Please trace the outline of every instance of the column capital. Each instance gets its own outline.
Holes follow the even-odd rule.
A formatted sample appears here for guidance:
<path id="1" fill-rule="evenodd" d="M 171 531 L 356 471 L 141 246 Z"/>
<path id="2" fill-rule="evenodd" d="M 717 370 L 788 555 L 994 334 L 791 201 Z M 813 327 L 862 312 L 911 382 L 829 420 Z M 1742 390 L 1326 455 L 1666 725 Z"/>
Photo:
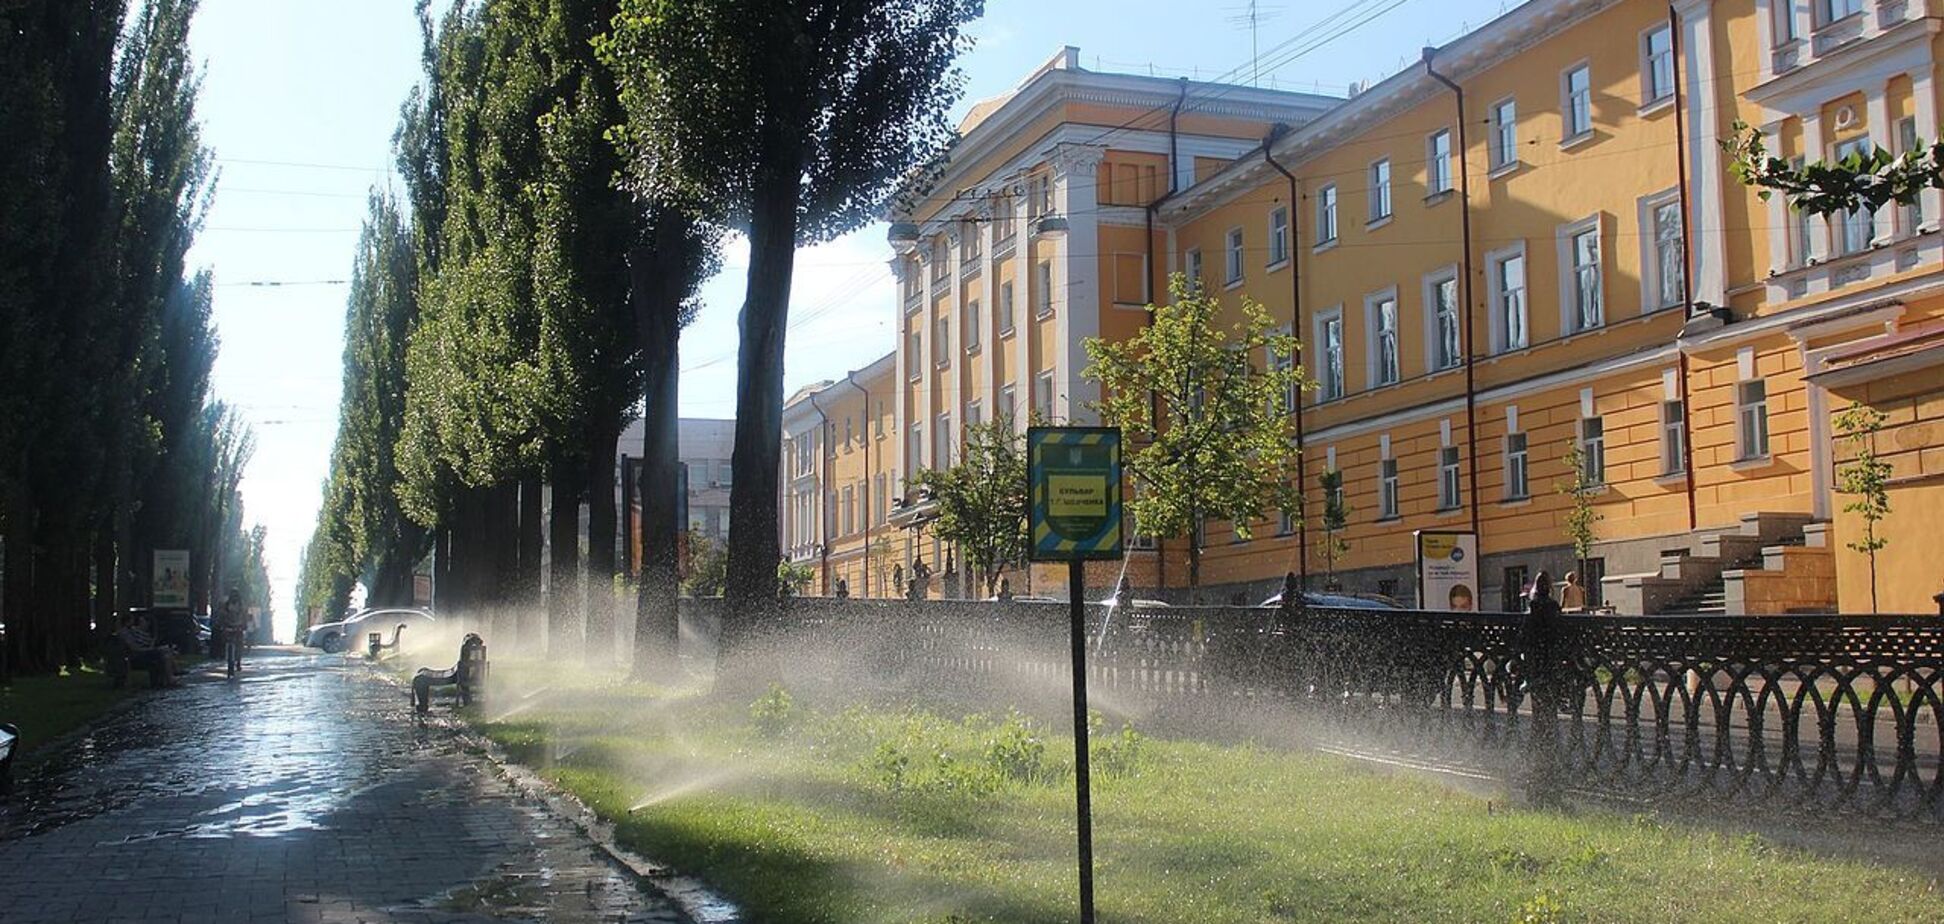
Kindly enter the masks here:
<path id="1" fill-rule="evenodd" d="M 1088 174 L 1095 170 L 1104 159 L 1107 148 L 1103 146 L 1063 142 L 1056 147 L 1050 160 L 1055 179 L 1063 178 L 1075 173 Z"/>

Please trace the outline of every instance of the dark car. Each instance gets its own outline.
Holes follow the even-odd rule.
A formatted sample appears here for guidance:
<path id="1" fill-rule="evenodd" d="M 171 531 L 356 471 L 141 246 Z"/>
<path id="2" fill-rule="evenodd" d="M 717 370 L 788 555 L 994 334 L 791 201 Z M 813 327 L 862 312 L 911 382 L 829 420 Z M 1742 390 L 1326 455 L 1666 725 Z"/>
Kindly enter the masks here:
<path id="1" fill-rule="evenodd" d="M 1303 603 L 1308 606 L 1360 609 L 1389 609 L 1400 610 L 1408 608 L 1396 600 L 1382 594 L 1304 591 L 1302 597 Z M 1265 607 L 1280 606 L 1284 596 L 1280 591 L 1259 604 Z"/>

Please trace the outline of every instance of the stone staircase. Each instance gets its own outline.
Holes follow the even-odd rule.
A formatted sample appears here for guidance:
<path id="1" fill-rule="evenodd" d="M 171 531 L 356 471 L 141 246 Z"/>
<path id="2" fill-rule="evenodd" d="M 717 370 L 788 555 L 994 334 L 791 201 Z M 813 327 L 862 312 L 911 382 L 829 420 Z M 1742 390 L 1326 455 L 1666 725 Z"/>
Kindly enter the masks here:
<path id="1" fill-rule="evenodd" d="M 1657 572 L 1606 577 L 1602 585 L 1605 600 L 1623 614 L 1753 614 L 1835 611 L 1835 582 L 1832 550 L 1827 546 L 1827 524 L 1801 514 L 1755 513 L 1744 515 L 1736 528 L 1696 532 L 1692 547 L 1664 549 Z"/>

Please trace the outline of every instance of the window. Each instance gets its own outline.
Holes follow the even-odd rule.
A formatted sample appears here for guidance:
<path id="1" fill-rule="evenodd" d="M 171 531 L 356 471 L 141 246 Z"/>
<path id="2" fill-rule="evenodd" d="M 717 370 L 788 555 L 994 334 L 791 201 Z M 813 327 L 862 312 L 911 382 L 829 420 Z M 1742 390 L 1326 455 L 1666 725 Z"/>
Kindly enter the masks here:
<path id="1" fill-rule="evenodd" d="M 1489 155 L 1491 169 L 1497 170 L 1511 166 L 1517 161 L 1517 118 L 1515 100 L 1507 99 L 1492 106 L 1490 112 L 1490 136 Z"/>
<path id="2" fill-rule="evenodd" d="M 1332 184 L 1319 189 L 1316 201 L 1316 236 L 1319 245 L 1331 243 L 1337 238 L 1337 188 Z"/>
<path id="3" fill-rule="evenodd" d="M 1289 260 L 1288 219 L 1288 210 L 1284 207 L 1279 207 L 1271 211 L 1269 218 L 1269 265 L 1274 266 Z"/>
<path id="4" fill-rule="evenodd" d="M 909 379 L 916 381 L 922 376 L 922 365 L 921 336 L 917 328 L 913 327 L 907 331 L 906 346 L 906 363 Z"/>
<path id="5" fill-rule="evenodd" d="M 1373 346 L 1375 352 L 1372 379 L 1376 385 L 1386 385 L 1396 383 L 1400 378 L 1400 359 L 1398 335 L 1397 301 L 1394 294 L 1386 294 L 1375 299 L 1372 303 L 1370 328 L 1374 331 Z"/>
<path id="6" fill-rule="evenodd" d="M 1522 349 L 1529 344 L 1526 301 L 1525 257 L 1522 251 L 1490 259 L 1492 295 L 1494 307 L 1493 330 L 1497 339 L 1496 347 L 1499 352 Z"/>
<path id="7" fill-rule="evenodd" d="M 1452 188 L 1451 157 L 1453 140 L 1449 129 L 1436 132 L 1430 136 L 1427 142 L 1427 196 L 1448 193 Z"/>
<path id="8" fill-rule="evenodd" d="M 967 353 L 977 351 L 981 345 L 981 334 L 980 329 L 981 315 L 980 304 L 976 299 L 967 303 L 965 310 L 965 330 L 962 340 Z"/>
<path id="9" fill-rule="evenodd" d="M 1862 12 L 1863 0 L 1826 0 L 1823 11 L 1825 15 L 1825 23 L 1831 23 Z"/>
<path id="10" fill-rule="evenodd" d="M 1523 565 L 1505 566 L 1502 572 L 1501 611 L 1509 613 L 1523 612 L 1523 595 L 1527 582 L 1528 568 Z"/>
<path id="11" fill-rule="evenodd" d="M 953 444 L 950 414 L 940 414 L 937 419 L 937 426 L 934 434 L 935 444 L 933 464 L 935 468 L 942 469 L 949 468 L 953 463 Z"/>
<path id="12" fill-rule="evenodd" d="M 848 451 L 854 439 L 853 418 L 847 415 L 844 420 L 844 441 L 847 452 Z"/>
<path id="13" fill-rule="evenodd" d="M 995 251 L 1001 254 L 1010 251 L 1016 238 L 1016 222 L 1011 199 L 1001 198 L 993 201 L 993 221 L 995 240 Z"/>
<path id="14" fill-rule="evenodd" d="M 915 310 L 919 306 L 923 292 L 923 288 L 917 260 L 914 256 L 901 262 L 902 273 L 900 273 L 904 289 L 904 298 L 907 311 Z"/>
<path id="15" fill-rule="evenodd" d="M 934 361 L 938 366 L 943 367 L 949 365 L 951 357 L 950 342 L 951 324 L 949 316 L 941 316 L 935 321 L 934 352 Z"/>
<path id="16" fill-rule="evenodd" d="M 1458 281 L 1452 276 L 1432 282 L 1430 295 L 1434 340 L 1432 372 L 1456 367 L 1461 361 L 1460 347 Z"/>
<path id="17" fill-rule="evenodd" d="M 949 272 L 949 245 L 945 236 L 939 235 L 933 239 L 930 262 L 931 266 L 931 277 L 934 282 L 939 282 L 946 278 Z"/>
<path id="18" fill-rule="evenodd" d="M 716 469 L 718 474 L 717 483 L 720 487 L 732 487 L 732 459 L 719 460 Z"/>
<path id="19" fill-rule="evenodd" d="M 1774 15 L 1773 45 L 1780 46 L 1795 41 L 1798 37 L 1796 17 L 1797 13 L 1796 2 L 1771 4 L 1771 10 Z"/>
<path id="20" fill-rule="evenodd" d="M 1037 263 L 1038 308 L 1038 316 L 1043 318 L 1051 315 L 1054 311 L 1053 298 L 1052 263 L 1044 260 Z"/>
<path id="21" fill-rule="evenodd" d="M 1569 277 L 1570 299 L 1569 332 L 1576 332 L 1599 327 L 1603 322 L 1603 311 L 1599 229 L 1595 226 L 1570 233 L 1568 247 L 1572 270 Z"/>
<path id="22" fill-rule="evenodd" d="M 1792 266 L 1798 267 L 1805 266 L 1814 258 L 1811 213 L 1787 202 L 1785 197 L 1784 206 L 1790 217 L 1790 239 Z M 1790 160 L 1791 169 L 1800 172 L 1805 164 L 1805 158 L 1798 156 Z"/>
<path id="23" fill-rule="evenodd" d="M 1586 65 L 1579 65 L 1565 72 L 1562 84 L 1562 101 L 1563 139 L 1570 140 L 1588 134 L 1592 129 L 1590 67 Z"/>
<path id="24" fill-rule="evenodd" d="M 1459 464 L 1459 449 L 1454 446 L 1445 446 L 1440 448 L 1439 495 L 1439 510 L 1453 510 L 1461 507 Z"/>
<path id="25" fill-rule="evenodd" d="M 1390 458 L 1380 459 L 1379 512 L 1379 519 L 1397 518 L 1398 514 L 1398 501 L 1399 481 L 1397 460 Z"/>
<path id="26" fill-rule="evenodd" d="M 1044 173 L 1032 175 L 1028 182 L 1028 219 L 1036 219 L 1050 211 L 1052 206 L 1052 188 L 1050 176 Z"/>
<path id="27" fill-rule="evenodd" d="M 1201 249 L 1191 249 L 1186 253 L 1185 268 L 1186 281 L 1190 292 L 1198 292 L 1202 289 L 1204 281 L 1204 268 L 1203 255 Z"/>
<path id="28" fill-rule="evenodd" d="M 1662 474 L 1673 475 L 1684 473 L 1686 469 L 1684 404 L 1680 399 L 1663 401 L 1661 406 L 1662 454 Z"/>
<path id="29" fill-rule="evenodd" d="M 1917 133 L 1917 124 L 1915 118 L 1903 118 L 1897 124 L 1898 153 L 1902 155 L 1916 152 L 1921 156 L 1923 149 Z M 1914 233 L 1924 220 L 1922 209 L 1922 197 L 1920 196 L 1911 202 L 1900 206 L 1901 229 L 1905 234 Z"/>
<path id="30" fill-rule="evenodd" d="M 1343 397 L 1345 393 L 1345 381 L 1343 347 L 1343 321 L 1339 311 L 1318 318 L 1318 338 L 1322 344 L 1324 364 L 1320 386 L 1323 400 L 1331 400 Z"/>
<path id="31" fill-rule="evenodd" d="M 977 225 L 971 222 L 966 222 L 961 231 L 960 262 L 969 269 L 976 266 L 982 255 L 981 232 Z"/>
<path id="32" fill-rule="evenodd" d="M 1001 335 L 1009 333 L 1014 329 L 1014 290 L 1012 281 L 1007 281 L 1000 284 L 998 296 L 998 329 Z"/>
<path id="33" fill-rule="evenodd" d="M 1604 427 L 1603 418 L 1596 416 L 1582 419 L 1580 423 L 1580 429 L 1582 460 L 1582 473 L 1585 483 L 1590 486 L 1605 485 Z"/>
<path id="34" fill-rule="evenodd" d="M 1295 515 L 1292 511 L 1285 509 L 1279 512 L 1277 536 L 1291 536 L 1295 531 Z"/>
<path id="35" fill-rule="evenodd" d="M 1375 222 L 1390 217 L 1392 213 L 1392 206 L 1390 182 L 1391 178 L 1391 165 L 1389 159 L 1381 159 L 1371 164 L 1369 170 L 1368 194 L 1369 202 L 1369 220 Z"/>
<path id="36" fill-rule="evenodd" d="M 1009 384 L 1002 387 L 999 392 L 998 404 L 995 410 L 997 415 L 1008 420 L 1016 420 L 1019 416 L 1017 406 L 1015 386 Z"/>
<path id="37" fill-rule="evenodd" d="M 1738 389 L 1738 417 L 1740 460 L 1764 459 L 1769 453 L 1768 408 L 1766 398 L 1766 384 L 1763 379 L 1740 382 Z"/>
<path id="38" fill-rule="evenodd" d="M 968 428 L 980 425 L 984 422 L 983 415 L 983 401 L 974 399 L 967 404 L 965 414 L 965 423 Z"/>
<path id="39" fill-rule="evenodd" d="M 1242 282 L 1244 267 L 1244 238 L 1242 229 L 1237 228 L 1229 231 L 1226 237 L 1226 251 L 1225 284 L 1231 286 Z"/>
<path id="40" fill-rule="evenodd" d="M 840 506 L 841 531 L 838 535 L 848 535 L 854 531 L 854 492 L 852 487 L 846 486 L 843 490 Z"/>
<path id="41" fill-rule="evenodd" d="M 1603 586 L 1605 571 L 1604 558 L 1589 558 L 1584 561 L 1584 572 L 1581 576 L 1581 582 L 1586 592 L 1588 609 L 1596 609 L 1604 605 Z"/>
<path id="42" fill-rule="evenodd" d="M 887 477 L 884 473 L 880 473 L 875 476 L 875 510 L 878 524 L 885 522 L 889 505 L 888 500 L 888 484 Z"/>
<path id="43" fill-rule="evenodd" d="M 1859 208 L 1838 212 L 1831 216 L 1836 225 L 1832 230 L 1836 253 L 1842 255 L 1859 253 L 1868 249 L 1874 232 L 1872 211 Z M 1850 157 L 1868 157 L 1874 149 L 1868 136 L 1860 136 L 1836 144 L 1835 159 L 1839 163 Z"/>
<path id="44" fill-rule="evenodd" d="M 875 421 L 876 437 L 881 439 L 885 434 L 885 421 L 888 416 L 885 401 L 879 400 Z"/>
<path id="45" fill-rule="evenodd" d="M 923 427 L 922 423 L 912 422 L 907 437 L 908 466 L 914 471 L 925 468 L 923 454 L 924 446 Z"/>
<path id="46" fill-rule="evenodd" d="M 1651 221 L 1652 261 L 1647 271 L 1652 281 L 1650 309 L 1664 309 L 1682 305 L 1685 301 L 1685 278 L 1684 225 L 1678 197 L 1650 204 Z"/>
<path id="47" fill-rule="evenodd" d="M 1505 472 L 1505 499 L 1510 500 L 1520 500 L 1529 497 L 1528 436 L 1523 432 L 1509 432 L 1506 437 Z"/>
<path id="48" fill-rule="evenodd" d="M 1674 94 L 1675 66 L 1673 55 L 1671 31 L 1665 24 L 1649 30 L 1641 39 L 1642 57 L 1641 71 L 1643 86 L 1643 106 L 1651 105 L 1671 98 Z"/>
<path id="49" fill-rule="evenodd" d="M 1292 377 L 1279 399 L 1272 399 L 1272 410 L 1280 414 L 1288 414 L 1293 412 L 1299 399 L 1299 383 Z M 1268 364 L 1270 368 L 1279 372 L 1290 369 L 1294 364 L 1293 350 L 1288 353 L 1280 353 L 1270 350 L 1268 354 Z"/>
<path id="50" fill-rule="evenodd" d="M 1046 371 L 1037 376 L 1035 382 L 1035 409 L 1041 418 L 1049 422 L 1054 421 L 1054 375 L 1052 371 Z"/>

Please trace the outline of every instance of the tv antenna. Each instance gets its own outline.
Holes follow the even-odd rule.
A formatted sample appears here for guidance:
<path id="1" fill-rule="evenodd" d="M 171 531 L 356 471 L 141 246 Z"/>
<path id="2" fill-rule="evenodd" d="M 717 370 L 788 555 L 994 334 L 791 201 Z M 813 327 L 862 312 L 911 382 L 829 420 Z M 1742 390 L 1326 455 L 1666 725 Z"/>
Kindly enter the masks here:
<path id="1" fill-rule="evenodd" d="M 1250 32 L 1251 48 L 1251 85 L 1260 87 L 1259 32 L 1262 24 L 1277 17 L 1284 9 L 1279 6 L 1266 6 L 1255 0 L 1250 0 L 1240 6 L 1228 8 L 1231 14 L 1228 18 L 1229 23 L 1238 28 L 1245 28 Z"/>

